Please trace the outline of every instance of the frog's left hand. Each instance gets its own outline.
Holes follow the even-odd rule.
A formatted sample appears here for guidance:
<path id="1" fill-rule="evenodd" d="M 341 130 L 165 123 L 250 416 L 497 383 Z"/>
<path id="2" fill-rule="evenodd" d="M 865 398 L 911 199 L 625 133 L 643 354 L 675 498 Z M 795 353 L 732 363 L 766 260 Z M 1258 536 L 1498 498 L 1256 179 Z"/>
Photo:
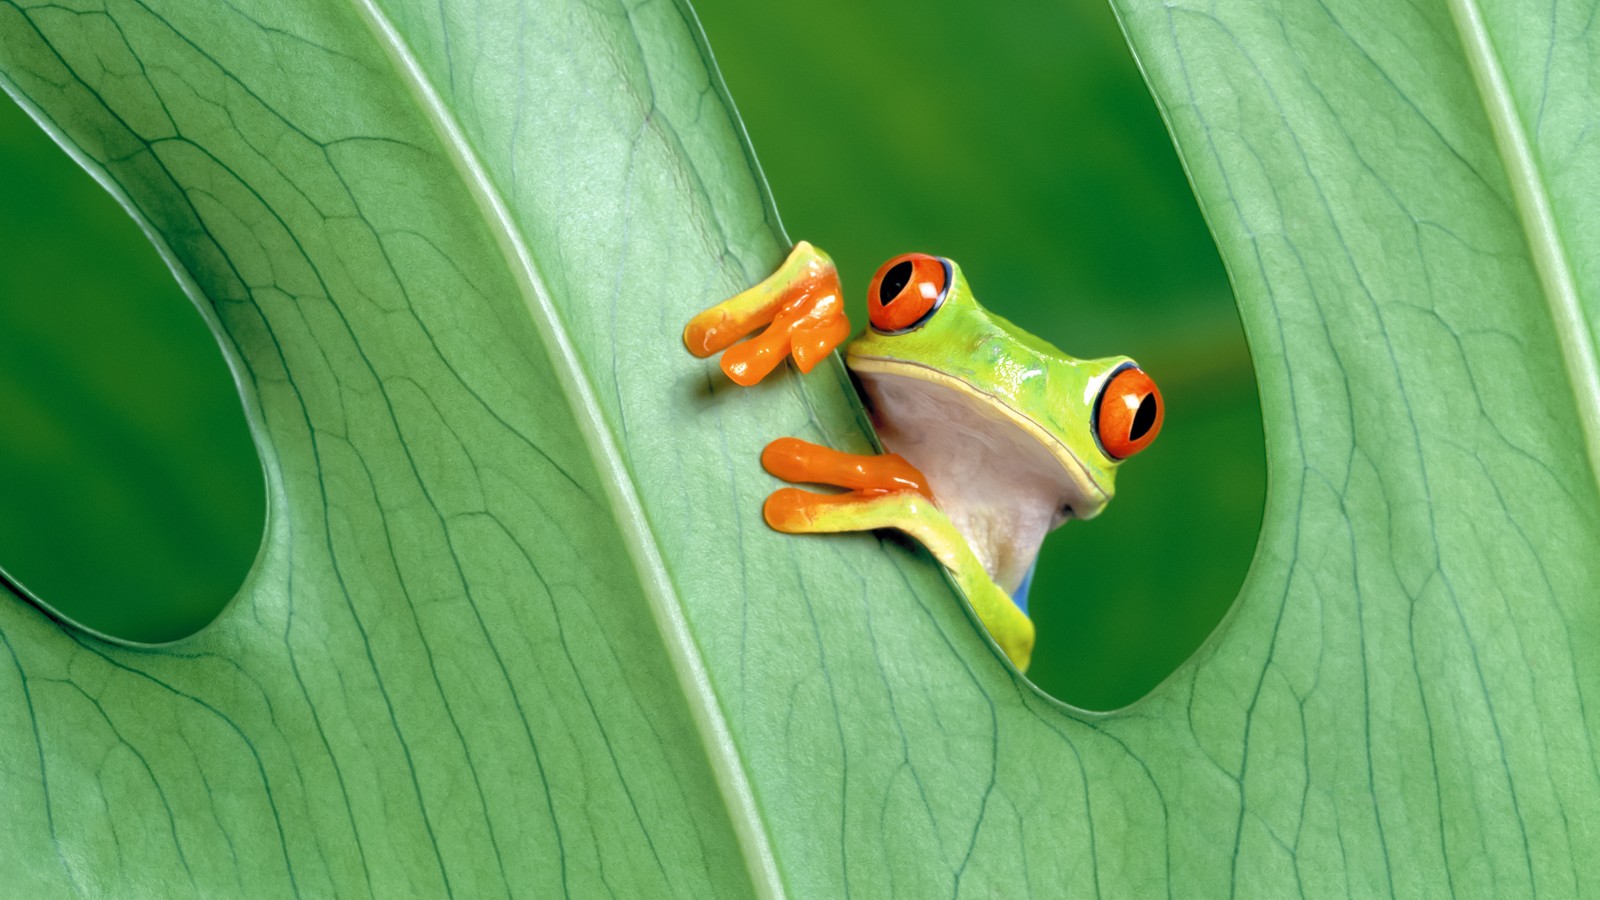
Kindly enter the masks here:
<path id="1" fill-rule="evenodd" d="M 1028 669 L 1036 633 L 1030 618 L 993 582 L 967 542 L 938 505 L 925 475 L 898 454 L 854 455 L 793 438 L 779 438 L 768 445 L 760 460 L 769 473 L 790 482 L 830 485 L 847 489 L 845 493 L 825 494 L 793 488 L 781 488 L 770 495 L 763 506 L 764 518 L 775 530 L 795 534 L 897 529 L 917 539 L 950 571 L 985 628 L 1020 672 Z"/>
<path id="2" fill-rule="evenodd" d="M 781 363 L 784 357 L 791 354 L 802 372 L 808 372 L 849 336 L 851 328 L 844 307 L 837 271 L 830 257 L 806 241 L 799 241 L 778 271 L 757 285 L 697 315 L 684 330 L 684 343 L 692 354 L 703 359 L 725 349 L 720 365 L 730 379 L 743 386 L 755 385 Z M 740 339 L 765 325 L 767 329 L 751 340 L 735 345 Z"/>

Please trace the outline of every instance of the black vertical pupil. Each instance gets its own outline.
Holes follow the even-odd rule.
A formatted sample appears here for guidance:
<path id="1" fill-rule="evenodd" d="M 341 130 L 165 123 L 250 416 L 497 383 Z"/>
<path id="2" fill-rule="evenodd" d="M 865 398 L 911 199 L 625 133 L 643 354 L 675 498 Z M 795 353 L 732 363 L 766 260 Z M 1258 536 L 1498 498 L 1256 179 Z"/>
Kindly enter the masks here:
<path id="1" fill-rule="evenodd" d="M 1154 424 L 1157 410 L 1157 403 L 1154 394 L 1146 394 L 1140 404 L 1130 428 L 1129 437 L 1130 442 L 1137 441 L 1149 431 Z"/>
<path id="2" fill-rule="evenodd" d="M 913 269 L 912 263 L 908 259 L 895 265 L 885 274 L 881 282 L 879 291 L 881 304 L 886 305 L 891 304 L 909 282 Z"/>

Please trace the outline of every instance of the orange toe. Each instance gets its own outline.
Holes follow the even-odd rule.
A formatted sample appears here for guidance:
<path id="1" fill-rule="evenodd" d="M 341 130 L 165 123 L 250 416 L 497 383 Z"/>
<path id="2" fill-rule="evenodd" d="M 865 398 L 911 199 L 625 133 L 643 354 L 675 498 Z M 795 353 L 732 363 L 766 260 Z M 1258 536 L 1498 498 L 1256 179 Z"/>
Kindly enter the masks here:
<path id="1" fill-rule="evenodd" d="M 720 365 L 725 374 L 737 384 L 748 387 L 760 382 L 778 366 L 789 352 L 789 338 L 787 332 L 771 327 L 759 335 L 732 347 L 723 354 Z"/>
<path id="2" fill-rule="evenodd" d="M 867 493 L 883 493 L 895 491 L 913 491 L 933 500 L 933 495 L 926 478 L 921 472 L 897 454 L 864 455 L 847 453 L 791 437 L 785 437 L 772 441 L 762 452 L 762 465 L 770 473 L 789 482 L 827 484 Z"/>
<path id="3" fill-rule="evenodd" d="M 842 304 L 836 304 L 837 312 L 824 315 L 821 321 L 814 321 L 795 329 L 791 336 L 792 347 L 791 351 L 797 365 L 803 373 L 808 373 L 823 359 L 848 338 L 851 330 L 849 321 L 842 311 Z"/>

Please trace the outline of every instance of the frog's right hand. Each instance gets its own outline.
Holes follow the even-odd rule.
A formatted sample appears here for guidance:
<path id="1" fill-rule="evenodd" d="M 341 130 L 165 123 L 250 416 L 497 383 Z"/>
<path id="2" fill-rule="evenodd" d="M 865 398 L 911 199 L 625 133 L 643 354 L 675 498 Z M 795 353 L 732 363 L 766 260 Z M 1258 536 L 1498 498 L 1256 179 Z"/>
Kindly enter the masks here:
<path id="1" fill-rule="evenodd" d="M 781 363 L 785 355 L 792 355 L 802 372 L 807 372 L 849 336 L 850 330 L 835 265 L 829 256 L 805 241 L 800 241 L 775 273 L 753 287 L 695 316 L 684 330 L 684 343 L 691 353 L 702 359 L 724 350 L 720 365 L 731 380 L 746 387 L 757 383 Z M 760 335 L 742 343 L 735 343 L 764 325 L 768 326 Z"/>

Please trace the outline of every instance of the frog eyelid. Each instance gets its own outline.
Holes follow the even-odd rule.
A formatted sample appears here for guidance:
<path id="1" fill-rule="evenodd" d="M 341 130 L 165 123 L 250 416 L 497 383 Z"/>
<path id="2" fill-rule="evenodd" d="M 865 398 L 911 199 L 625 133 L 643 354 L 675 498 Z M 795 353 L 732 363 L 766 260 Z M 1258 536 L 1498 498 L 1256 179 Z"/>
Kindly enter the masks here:
<path id="1" fill-rule="evenodd" d="M 1090 414 L 1090 429 L 1097 446 L 1104 455 L 1115 464 L 1123 461 L 1124 457 L 1119 457 L 1109 452 L 1105 446 L 1100 433 L 1100 427 L 1102 403 L 1109 388 L 1118 375 L 1127 370 L 1139 368 L 1135 362 L 1127 361 L 1120 364 L 1107 373 L 1096 395 Z"/>

